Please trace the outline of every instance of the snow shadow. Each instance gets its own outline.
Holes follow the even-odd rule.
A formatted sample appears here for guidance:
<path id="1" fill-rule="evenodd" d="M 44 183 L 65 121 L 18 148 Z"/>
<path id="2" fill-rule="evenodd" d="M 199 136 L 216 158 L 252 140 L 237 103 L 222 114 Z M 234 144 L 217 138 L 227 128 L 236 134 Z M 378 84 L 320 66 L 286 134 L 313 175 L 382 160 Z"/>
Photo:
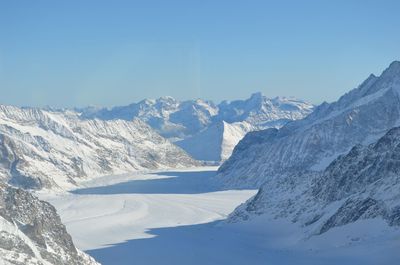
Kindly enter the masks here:
<path id="1" fill-rule="evenodd" d="M 205 224 L 153 229 L 149 230 L 148 233 L 156 236 L 152 238 L 130 240 L 126 242 L 99 249 L 86 251 L 103 265 L 109 265 L 113 264 L 124 265 L 137 265 L 184 264 L 197 265 L 228 264 L 232 265 L 237 264 L 267 264 L 263 260 L 263 255 L 255 250 L 245 248 L 239 244 L 233 245 L 232 240 L 233 235 L 225 234 L 222 237 L 215 226 L 216 222 Z"/>
<path id="2" fill-rule="evenodd" d="M 165 176 L 172 176 L 169 178 L 142 180 L 134 180 L 111 185 L 78 189 L 70 192 L 74 194 L 92 194 L 100 195 L 109 194 L 197 194 L 224 190 L 211 179 L 216 175 L 216 171 L 197 171 L 173 172 L 169 171 L 167 172 L 159 172 L 153 174 Z"/>
<path id="3" fill-rule="evenodd" d="M 151 238 L 131 240 L 104 248 L 86 251 L 103 265 L 169 265 L 173 264 L 208 265 L 243 265 L 247 264 L 256 265 L 265 265 L 314 264 L 335 265 L 340 264 L 344 257 L 317 257 L 312 253 L 298 252 L 298 251 L 267 248 L 263 247 L 265 239 L 256 235 L 243 232 L 234 229 L 226 228 L 226 225 L 220 221 L 216 221 L 211 223 L 196 225 L 152 229 L 147 232 L 155 236 Z M 349 262 L 348 256 L 346 261 Z"/>

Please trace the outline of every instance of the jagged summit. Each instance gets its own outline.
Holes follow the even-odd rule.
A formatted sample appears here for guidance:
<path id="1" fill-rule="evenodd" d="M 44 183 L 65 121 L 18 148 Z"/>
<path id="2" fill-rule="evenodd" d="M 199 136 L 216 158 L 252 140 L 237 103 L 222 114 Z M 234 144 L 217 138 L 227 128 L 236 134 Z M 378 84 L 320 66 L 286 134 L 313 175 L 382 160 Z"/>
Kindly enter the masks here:
<path id="1" fill-rule="evenodd" d="M 400 73 L 400 61 L 393 61 L 389 66 L 382 74 L 382 76 L 388 76 L 390 75 L 395 76 L 399 77 L 398 76 Z"/>
<path id="2" fill-rule="evenodd" d="M 256 93 L 252 93 L 250 97 L 250 100 L 262 100 L 264 96 L 262 93 L 263 92 L 254 92 Z"/>

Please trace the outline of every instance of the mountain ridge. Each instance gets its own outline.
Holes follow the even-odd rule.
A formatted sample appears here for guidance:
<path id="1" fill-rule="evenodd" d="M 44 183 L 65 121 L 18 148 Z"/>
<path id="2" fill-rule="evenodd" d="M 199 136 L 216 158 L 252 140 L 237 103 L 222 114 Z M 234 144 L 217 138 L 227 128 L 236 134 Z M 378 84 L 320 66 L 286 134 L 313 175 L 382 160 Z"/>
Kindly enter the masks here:
<path id="1" fill-rule="evenodd" d="M 199 165 L 181 149 L 172 144 L 152 130 L 148 125 L 137 119 L 131 121 L 117 120 L 112 121 L 92 120 L 81 120 L 78 114 L 70 111 L 62 112 L 54 112 L 30 108 L 22 108 L 1 105 L 0 110 L 0 151 L 3 155 L 0 164 L 0 178 L 5 181 L 24 188 L 43 189 L 67 189 L 75 187 L 80 181 L 98 176 L 123 173 L 143 169 L 148 169 L 189 166 Z"/>
<path id="2" fill-rule="evenodd" d="M 339 155 L 347 152 L 356 144 L 368 144 L 382 136 L 390 129 L 399 125 L 400 109 L 400 72 L 398 63 L 394 63 L 378 77 L 371 77 L 357 88 L 346 94 L 334 103 L 324 103 L 319 106 L 308 116 L 301 120 L 291 122 L 274 132 L 272 137 L 271 131 L 264 130 L 266 141 L 253 140 L 256 144 L 252 145 L 252 134 L 248 135 L 246 140 L 247 146 L 241 145 L 241 149 L 235 150 L 230 158 L 220 168 L 217 178 L 227 186 L 238 187 L 258 187 L 269 177 L 305 170 L 317 171 L 322 170 Z M 257 137 L 262 137 L 262 132 Z"/>
<path id="3" fill-rule="evenodd" d="M 280 127 L 290 121 L 302 118 L 310 113 L 313 109 L 313 105 L 303 101 L 292 98 L 285 97 L 267 98 L 259 92 L 251 95 L 250 98 L 243 100 L 223 101 L 217 105 L 211 101 L 199 99 L 195 100 L 179 101 L 171 97 L 162 97 L 158 99 L 147 99 L 126 106 L 116 107 L 109 109 L 104 108 L 100 109 L 82 109 L 78 111 L 83 119 L 97 118 L 106 120 L 113 119 L 121 119 L 130 120 L 134 118 L 138 118 L 147 123 L 160 134 L 165 137 L 176 143 L 197 159 L 212 161 L 223 161 L 228 158 L 234 147 L 218 146 L 220 152 L 215 154 L 216 150 L 210 152 L 196 148 L 190 148 L 191 145 L 198 146 L 205 145 L 200 141 L 210 130 L 214 130 L 223 122 L 229 124 L 228 127 L 239 128 L 248 128 L 239 134 L 230 135 L 224 134 L 220 129 L 220 135 L 214 137 L 223 138 L 219 144 L 230 141 L 230 138 L 236 138 L 233 142 L 237 143 L 248 131 L 259 130 L 272 127 Z"/>

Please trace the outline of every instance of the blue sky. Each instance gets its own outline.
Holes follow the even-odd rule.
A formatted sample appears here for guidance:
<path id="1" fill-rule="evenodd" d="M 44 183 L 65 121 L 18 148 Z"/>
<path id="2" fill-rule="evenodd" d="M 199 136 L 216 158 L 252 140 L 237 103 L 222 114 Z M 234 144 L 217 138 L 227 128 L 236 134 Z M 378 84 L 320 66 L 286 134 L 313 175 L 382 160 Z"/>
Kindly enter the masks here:
<path id="1" fill-rule="evenodd" d="M 39 0 L 13 1 L 0 0 L 0 102 L 4 104 L 39 106 L 49 105 L 63 107 L 92 105 L 107 106 L 127 104 L 148 97 L 152 98 L 167 95 L 180 99 L 205 98 L 217 101 L 224 99 L 247 98 L 252 92 L 260 91 L 269 96 L 293 96 L 317 103 L 334 100 L 347 91 L 361 83 L 370 73 L 379 74 L 391 61 L 400 59 L 400 1 L 337 0 L 275 1 L 222 1 L 176 1 L 125 1 L 119 0 L 43 1 Z"/>

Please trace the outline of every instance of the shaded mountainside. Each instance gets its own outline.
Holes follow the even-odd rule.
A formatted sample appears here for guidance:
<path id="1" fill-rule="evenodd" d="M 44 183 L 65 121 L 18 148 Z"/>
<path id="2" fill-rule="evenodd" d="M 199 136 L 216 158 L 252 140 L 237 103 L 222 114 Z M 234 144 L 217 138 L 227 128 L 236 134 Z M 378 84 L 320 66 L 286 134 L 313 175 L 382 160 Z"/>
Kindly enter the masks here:
<path id="1" fill-rule="evenodd" d="M 2 155 L 0 163 L 0 176 L 3 180 L 13 185 L 29 189 L 67 189 L 73 187 L 80 181 L 102 175 L 121 173 L 141 169 L 150 169 L 193 166 L 199 164 L 182 150 L 159 135 L 143 122 L 138 120 L 129 121 L 117 120 L 108 121 L 96 120 L 81 120 L 77 113 L 67 111 L 63 112 L 55 112 L 29 108 L 20 108 L 9 106 L 0 106 L 0 151 Z"/>
<path id="2" fill-rule="evenodd" d="M 314 112 L 302 120 L 291 122 L 279 129 L 270 129 L 254 134 L 248 134 L 235 149 L 231 157 L 220 168 L 217 179 L 229 187 L 259 187 L 269 178 L 279 178 L 283 175 L 291 175 L 300 171 L 318 171 L 322 170 L 339 155 L 348 152 L 355 144 L 368 144 L 383 136 L 389 129 L 399 125 L 400 111 L 400 62 L 394 62 L 378 77 L 372 75 L 357 88 L 348 93 L 332 104 L 325 103 L 316 108 Z"/>
<path id="3" fill-rule="evenodd" d="M 55 208 L 48 203 L 39 200 L 28 192 L 20 189 L 13 188 L 4 184 L 0 184 L 0 263 L 3 264 L 23 265 L 27 264 L 48 265 L 94 265 L 98 264 L 91 257 L 76 249 L 72 241 L 71 237 L 67 232 L 65 227 L 61 222 L 60 218 L 56 212 Z"/>
<path id="4" fill-rule="evenodd" d="M 248 219 L 255 215 L 267 213 L 276 218 L 288 218 L 294 222 L 300 222 L 310 234 L 322 234 L 334 228 L 352 223 L 361 220 L 379 218 L 385 220 L 389 226 L 400 226 L 400 127 L 392 129 L 376 142 L 365 147 L 358 145 L 353 148 L 348 154 L 340 156 L 335 160 L 323 171 L 319 173 L 306 173 L 283 177 L 279 179 L 269 179 L 261 188 L 256 196 L 236 211 L 230 218 Z"/>
<path id="5" fill-rule="evenodd" d="M 303 118 L 312 111 L 313 105 L 296 99 L 280 97 L 271 99 L 264 96 L 260 93 L 255 93 L 247 100 L 224 101 L 217 105 L 211 101 L 198 99 L 198 100 L 179 101 L 170 97 L 162 97 L 156 100 L 148 99 L 127 106 L 115 107 L 111 109 L 86 108 L 78 110 L 84 119 L 97 118 L 105 120 L 121 119 L 130 120 L 137 118 L 147 123 L 161 135 L 175 142 L 195 158 L 212 161 L 219 161 L 227 159 L 231 153 L 235 144 L 248 132 L 273 127 L 279 128 L 289 121 Z M 204 146 L 209 141 L 214 141 L 216 145 L 212 150 L 205 150 Z"/>

